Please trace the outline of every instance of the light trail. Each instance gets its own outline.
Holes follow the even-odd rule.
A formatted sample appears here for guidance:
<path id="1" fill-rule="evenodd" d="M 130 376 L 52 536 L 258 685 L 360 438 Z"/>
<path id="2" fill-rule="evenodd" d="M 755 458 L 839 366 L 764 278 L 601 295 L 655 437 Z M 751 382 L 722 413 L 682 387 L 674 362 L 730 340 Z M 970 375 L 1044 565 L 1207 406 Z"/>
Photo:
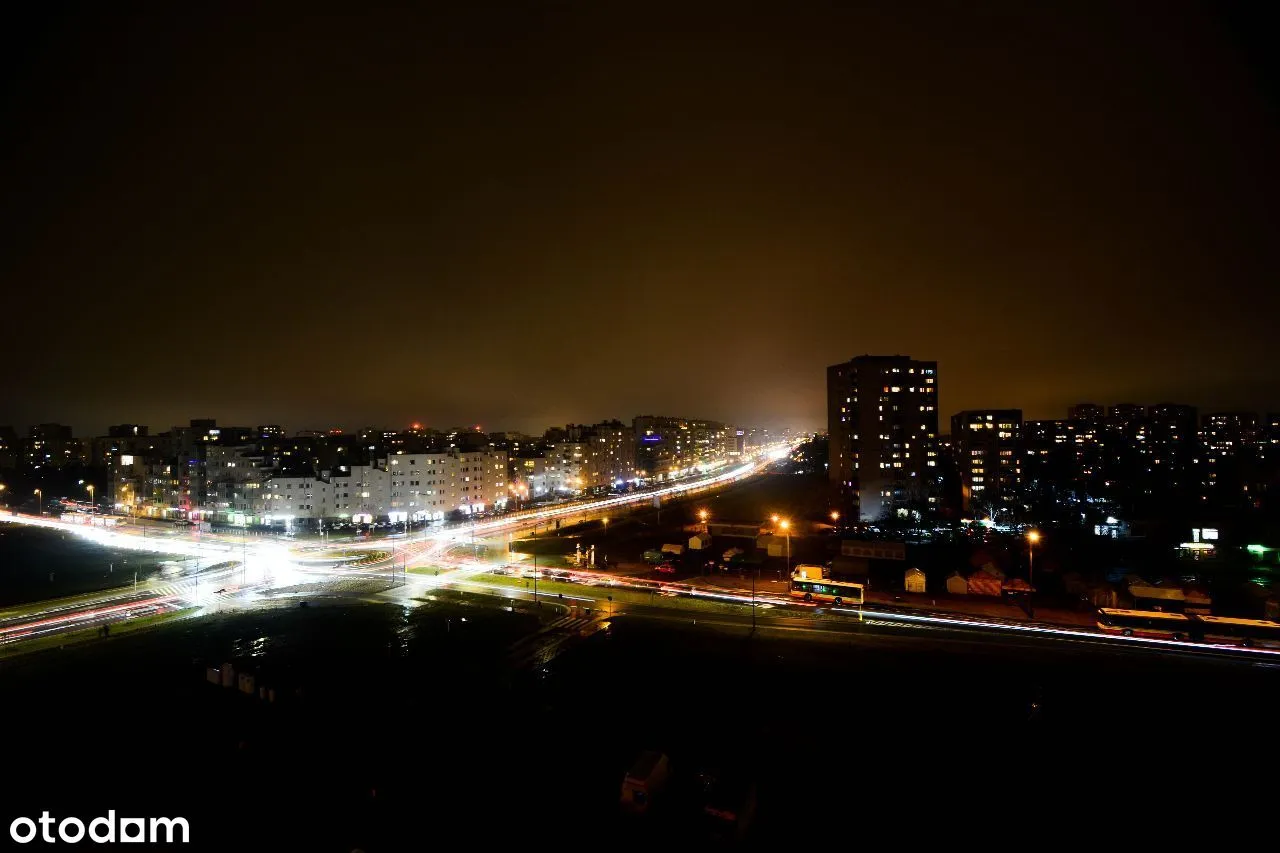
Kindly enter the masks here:
<path id="1" fill-rule="evenodd" d="M 160 609 L 176 609 L 177 595 L 168 595 L 110 606 L 82 610 L 63 616 L 47 617 L 3 627 L 0 627 L 0 645 L 12 642 L 27 636 L 52 633 L 56 629 L 60 630 L 85 624 L 91 624 L 104 618 L 112 618 L 122 613 L 130 613 L 136 610 L 145 610 L 150 613 Z"/>
<path id="2" fill-rule="evenodd" d="M 1244 652 L 1275 656 L 1280 655 L 1280 650 L 1210 643 L 1117 635 L 1081 628 L 1077 629 L 1039 624 L 1029 625 L 984 620 L 877 611 L 867 609 L 833 608 L 832 611 L 896 623 L 913 623 L 930 627 L 973 628 L 1061 637 L 1082 640 L 1096 640 L 1103 638 L 1112 641 L 1127 641 L 1182 651 L 1193 649 Z"/>

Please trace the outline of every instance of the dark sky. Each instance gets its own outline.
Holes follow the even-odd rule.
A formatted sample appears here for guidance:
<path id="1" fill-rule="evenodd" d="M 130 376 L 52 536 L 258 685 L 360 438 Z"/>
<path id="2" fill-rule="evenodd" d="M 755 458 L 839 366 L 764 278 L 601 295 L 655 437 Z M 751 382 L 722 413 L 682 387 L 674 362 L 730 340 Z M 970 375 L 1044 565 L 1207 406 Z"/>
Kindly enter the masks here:
<path id="1" fill-rule="evenodd" d="M 651 411 L 802 428 L 824 423 L 824 366 L 857 354 L 898 352 L 939 360 L 941 411 L 1020 405 L 1029 417 L 1061 416 L 1071 401 L 1185 401 L 1208 407 L 1280 408 L 1276 353 L 1280 123 L 1274 65 L 1265 65 L 1276 27 L 1249 7 L 1172 3 L 609 3 L 487 4 L 468 0 L 403 11 L 325 13 L 321 4 L 34 4 L 43 16 L 6 22 L 0 124 L 0 281 L 2 285 L 0 424 L 60 420 L 87 434 L 126 420 L 161 429 L 195 416 L 290 427 L 473 423 L 519 430 Z"/>

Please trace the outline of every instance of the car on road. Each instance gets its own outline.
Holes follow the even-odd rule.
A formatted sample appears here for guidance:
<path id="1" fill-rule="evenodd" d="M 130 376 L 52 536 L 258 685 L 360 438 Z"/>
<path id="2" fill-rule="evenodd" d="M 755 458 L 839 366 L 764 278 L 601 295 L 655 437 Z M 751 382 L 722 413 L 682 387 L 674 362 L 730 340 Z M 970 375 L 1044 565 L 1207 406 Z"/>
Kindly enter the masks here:
<path id="1" fill-rule="evenodd" d="M 676 574 L 676 569 L 675 565 L 669 562 L 665 562 L 656 566 L 654 570 L 657 572 L 667 574 Z"/>

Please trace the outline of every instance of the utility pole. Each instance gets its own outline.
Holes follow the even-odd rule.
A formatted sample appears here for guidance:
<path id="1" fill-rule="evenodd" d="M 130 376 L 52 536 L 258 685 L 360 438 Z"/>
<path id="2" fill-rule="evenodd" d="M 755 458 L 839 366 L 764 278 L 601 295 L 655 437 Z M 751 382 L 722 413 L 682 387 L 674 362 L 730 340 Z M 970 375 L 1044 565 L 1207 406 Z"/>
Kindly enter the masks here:
<path id="1" fill-rule="evenodd" d="M 533 586 L 535 607 L 538 605 L 538 598 L 537 585 L 538 577 L 537 556 L 536 551 L 533 555 Z"/>

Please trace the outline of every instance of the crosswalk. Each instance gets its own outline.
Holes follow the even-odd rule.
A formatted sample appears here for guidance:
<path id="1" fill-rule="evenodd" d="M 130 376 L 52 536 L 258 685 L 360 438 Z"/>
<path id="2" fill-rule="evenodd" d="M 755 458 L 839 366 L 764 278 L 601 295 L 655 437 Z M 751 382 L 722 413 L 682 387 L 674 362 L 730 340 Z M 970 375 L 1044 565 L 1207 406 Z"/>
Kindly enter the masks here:
<path id="1" fill-rule="evenodd" d="M 548 624 L 544 630 L 545 631 L 579 632 L 596 621 L 596 617 L 567 615 Z"/>
<path id="2" fill-rule="evenodd" d="M 576 639 L 589 635 L 600 626 L 601 620 L 598 616 L 581 616 L 570 613 L 551 622 L 538 631 L 522 638 L 511 645 L 508 650 L 508 660 L 515 668 L 538 667 L 550 662 L 561 652 L 566 645 Z"/>

